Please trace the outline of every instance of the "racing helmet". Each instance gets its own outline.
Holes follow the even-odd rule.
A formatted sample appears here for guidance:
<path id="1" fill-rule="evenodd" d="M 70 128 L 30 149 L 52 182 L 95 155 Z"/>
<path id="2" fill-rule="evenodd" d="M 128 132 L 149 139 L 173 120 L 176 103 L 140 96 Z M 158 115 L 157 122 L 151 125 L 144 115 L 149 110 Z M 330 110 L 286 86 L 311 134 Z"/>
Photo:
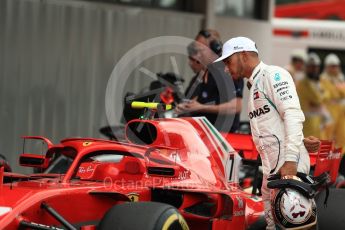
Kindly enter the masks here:
<path id="1" fill-rule="evenodd" d="M 271 208 L 273 216 L 276 224 L 280 227 L 284 229 L 304 229 L 309 226 L 315 226 L 317 221 L 316 210 L 316 204 L 313 198 L 305 196 L 302 191 L 299 191 L 298 186 L 285 186 L 282 188 L 276 188 L 272 190 L 271 199 Z M 296 184 L 303 183 L 299 177 L 295 176 L 291 176 L 287 177 L 283 177 L 282 180 L 290 180 L 290 184 L 296 181 Z"/>

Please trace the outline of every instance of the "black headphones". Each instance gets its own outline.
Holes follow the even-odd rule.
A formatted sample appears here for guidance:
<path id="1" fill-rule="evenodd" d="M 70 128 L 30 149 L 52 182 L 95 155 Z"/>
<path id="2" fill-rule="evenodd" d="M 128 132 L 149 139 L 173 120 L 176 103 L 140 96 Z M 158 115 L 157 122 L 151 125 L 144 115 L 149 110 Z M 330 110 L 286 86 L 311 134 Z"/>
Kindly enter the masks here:
<path id="1" fill-rule="evenodd" d="M 222 52 L 222 43 L 221 41 L 216 39 L 213 39 L 209 41 L 209 48 L 219 56 L 221 56 Z M 199 33 L 199 35 L 203 36 L 204 38 L 209 39 L 211 36 L 210 32 L 206 30 L 201 30 Z"/>

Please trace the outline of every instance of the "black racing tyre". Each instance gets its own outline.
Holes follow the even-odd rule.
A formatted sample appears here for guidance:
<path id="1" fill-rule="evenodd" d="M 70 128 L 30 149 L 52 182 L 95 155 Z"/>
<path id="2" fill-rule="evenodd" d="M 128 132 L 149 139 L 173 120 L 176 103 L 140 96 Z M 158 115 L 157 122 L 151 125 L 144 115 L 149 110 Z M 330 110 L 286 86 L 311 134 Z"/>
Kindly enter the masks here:
<path id="1" fill-rule="evenodd" d="M 127 203 L 119 204 L 109 209 L 100 222 L 97 229 L 104 230 L 145 230 L 143 229 L 152 230 L 189 230 L 188 226 L 186 222 L 177 209 L 170 205 L 154 202 L 129 202 Z"/>

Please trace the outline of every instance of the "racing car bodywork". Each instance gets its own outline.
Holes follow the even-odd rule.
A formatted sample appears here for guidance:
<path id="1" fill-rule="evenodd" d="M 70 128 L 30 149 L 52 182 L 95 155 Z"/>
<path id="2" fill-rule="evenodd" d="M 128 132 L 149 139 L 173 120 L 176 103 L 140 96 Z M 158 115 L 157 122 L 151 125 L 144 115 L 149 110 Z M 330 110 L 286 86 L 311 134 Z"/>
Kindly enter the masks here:
<path id="1" fill-rule="evenodd" d="M 109 211 L 112 207 L 131 202 L 157 202 L 167 204 L 176 208 L 186 221 L 190 229 L 247 229 L 263 223 L 263 205 L 260 198 L 242 191 L 237 182 L 237 167 L 235 151 L 215 128 L 204 118 L 172 118 L 174 119 L 133 120 L 126 125 L 126 143 L 90 138 L 74 138 L 66 139 L 55 145 L 43 137 L 24 137 L 28 139 L 34 139 L 46 142 L 49 150 L 42 156 L 30 153 L 21 154 L 19 161 L 22 166 L 29 166 L 46 170 L 42 173 L 29 175 L 9 174 L 2 171 L 0 177 L 11 178 L 10 183 L 2 183 L 0 187 L 0 229 L 11 229 L 25 228 L 34 229 L 76 229 L 80 227 L 86 229 L 104 228 L 105 216 L 109 219 Z M 63 167 L 53 168 L 60 158 L 65 158 Z M 187 229 L 185 224 L 179 229 Z M 111 218 L 120 219 L 121 215 Z M 131 219 L 138 219 L 137 215 Z"/>

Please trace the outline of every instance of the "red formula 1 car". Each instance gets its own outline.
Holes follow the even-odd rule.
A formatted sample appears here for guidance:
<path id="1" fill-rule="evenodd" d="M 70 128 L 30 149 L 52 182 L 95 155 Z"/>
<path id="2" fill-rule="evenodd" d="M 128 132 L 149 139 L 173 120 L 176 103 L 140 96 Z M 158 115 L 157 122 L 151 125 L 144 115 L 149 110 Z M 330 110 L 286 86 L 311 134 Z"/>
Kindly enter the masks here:
<path id="1" fill-rule="evenodd" d="M 263 204 L 260 197 L 244 192 L 237 183 L 238 167 L 236 152 L 215 128 L 204 118 L 172 118 L 174 119 L 132 120 L 126 126 L 127 143 L 88 138 L 73 138 L 62 140 L 60 144 L 53 145 L 48 139 L 41 137 L 25 137 L 25 141 L 36 140 L 44 142 L 47 148 L 44 155 L 33 154 L 28 152 L 21 154 L 19 161 L 20 165 L 38 168 L 44 172 L 30 175 L 22 175 L 0 171 L 0 178 L 10 182 L 0 184 L 0 229 L 7 229 L 166 229 L 264 229 Z"/>
<path id="2" fill-rule="evenodd" d="M 123 143 L 98 139 L 80 138 L 66 139 L 55 145 L 43 137 L 25 137 L 26 142 L 33 139 L 46 142 L 48 150 L 43 156 L 30 153 L 21 154 L 19 162 L 23 166 L 35 167 L 50 172 L 28 175 L 1 172 L 3 178 L 13 178 L 11 182 L 2 184 L 0 190 L 0 229 L 79 229 L 145 229 L 245 229 L 263 224 L 263 206 L 259 197 L 244 193 L 235 181 L 236 167 L 235 151 L 205 118 L 185 118 L 182 119 L 133 120 L 127 124 L 126 135 L 129 143 Z"/>

